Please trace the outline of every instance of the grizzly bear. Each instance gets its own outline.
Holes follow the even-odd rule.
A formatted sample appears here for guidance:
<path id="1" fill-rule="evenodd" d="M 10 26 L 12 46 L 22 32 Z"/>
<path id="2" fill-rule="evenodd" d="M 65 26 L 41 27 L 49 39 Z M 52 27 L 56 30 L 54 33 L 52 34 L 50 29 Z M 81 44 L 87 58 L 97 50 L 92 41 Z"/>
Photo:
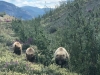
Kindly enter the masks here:
<path id="1" fill-rule="evenodd" d="M 27 48 L 26 53 L 26 59 L 30 62 L 34 62 L 35 58 L 35 51 L 32 47 L 28 47 L 30 48 Z"/>
<path id="2" fill-rule="evenodd" d="M 65 48 L 61 47 L 60 47 L 55 51 L 54 56 L 54 57 L 56 64 L 61 66 L 62 68 L 64 65 L 68 67 L 69 55 L 69 54 L 66 50 Z"/>
<path id="3" fill-rule="evenodd" d="M 13 43 L 13 48 L 14 52 L 12 52 L 18 55 L 21 55 L 22 51 L 22 46 L 20 42 L 17 41 Z"/>

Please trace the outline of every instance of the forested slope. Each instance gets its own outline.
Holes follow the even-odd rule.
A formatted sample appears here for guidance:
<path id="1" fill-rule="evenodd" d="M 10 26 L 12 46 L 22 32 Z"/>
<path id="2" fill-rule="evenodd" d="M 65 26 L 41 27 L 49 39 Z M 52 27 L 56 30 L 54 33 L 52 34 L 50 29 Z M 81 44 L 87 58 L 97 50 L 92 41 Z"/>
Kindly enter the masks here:
<path id="1" fill-rule="evenodd" d="M 99 75 L 100 67 L 100 44 L 99 42 L 100 38 L 100 1 L 98 0 L 75 0 L 66 4 L 67 3 L 61 3 L 61 6 L 56 8 L 55 10 L 52 10 L 41 17 L 39 15 L 39 17 L 32 20 L 27 21 L 17 20 L 13 21 L 11 25 L 12 25 L 12 29 L 21 42 L 23 42 L 23 52 L 26 48 L 26 46 L 28 47 L 31 45 L 35 46 L 38 48 L 36 49 L 38 54 L 36 56 L 36 63 L 39 63 L 45 66 L 44 70 L 41 72 L 41 71 L 38 73 L 43 73 L 50 74 L 49 72 L 51 72 L 55 75 L 59 73 L 59 75 L 67 75 L 67 71 L 66 73 L 67 68 L 61 68 L 61 69 L 57 71 L 55 70 L 59 68 L 54 69 L 54 67 L 51 68 L 54 70 L 50 70 L 50 65 L 56 66 L 53 61 L 53 56 L 54 52 L 57 48 L 61 46 L 66 48 L 70 55 L 70 66 L 68 72 L 69 73 L 75 72 L 79 74 L 86 75 Z M 46 69 L 46 65 L 48 69 L 47 71 Z M 60 71 L 62 72 L 64 73 L 60 73 Z"/>

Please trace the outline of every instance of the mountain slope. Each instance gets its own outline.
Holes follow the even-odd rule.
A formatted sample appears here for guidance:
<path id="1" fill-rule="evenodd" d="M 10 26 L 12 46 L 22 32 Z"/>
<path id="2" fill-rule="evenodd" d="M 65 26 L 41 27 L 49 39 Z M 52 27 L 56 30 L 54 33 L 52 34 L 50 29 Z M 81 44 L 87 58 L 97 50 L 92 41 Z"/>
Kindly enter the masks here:
<path id="1" fill-rule="evenodd" d="M 47 12 L 50 11 L 50 8 L 41 8 L 29 6 L 25 6 L 21 7 L 21 8 L 26 11 L 33 17 L 38 17 L 40 15 L 41 16 Z"/>
<path id="2" fill-rule="evenodd" d="M 20 8 L 24 9 L 22 10 L 28 11 L 29 14 L 33 17 L 39 17 L 37 16 L 42 15 L 46 12 L 42 9 L 37 7 L 25 6 Z"/>
<path id="3" fill-rule="evenodd" d="M 2 1 L 0 1 L 0 12 L 5 12 L 10 15 L 18 18 L 27 19 L 31 19 L 32 18 L 30 14 L 26 11 L 25 11 L 18 7 L 10 3 Z"/>
<path id="4" fill-rule="evenodd" d="M 71 11 L 72 13 L 74 9 L 71 9 L 71 6 L 69 9 L 68 6 L 69 8 L 68 4 L 65 4 L 66 5 L 62 5 L 50 13 L 49 12 L 49 16 L 46 16 L 44 20 L 41 21 L 42 25 L 45 25 L 46 29 L 50 29 L 50 27 L 63 28 L 64 28 L 65 25 L 66 27 L 67 21 L 67 16 L 70 16 L 68 15 Z M 81 3 L 84 5 L 81 5 L 82 9 L 82 14 L 87 15 L 89 11 L 90 11 L 94 10 L 92 11 L 96 10 L 95 11 L 99 8 L 97 7 L 100 7 L 100 0 L 95 0 L 97 1 L 91 0 L 88 0 L 84 1 L 84 3 Z M 68 3 L 74 7 L 76 5 L 72 5 L 74 4 L 74 2 L 70 3 Z M 72 14 L 71 14 L 72 16 L 74 15 Z"/>

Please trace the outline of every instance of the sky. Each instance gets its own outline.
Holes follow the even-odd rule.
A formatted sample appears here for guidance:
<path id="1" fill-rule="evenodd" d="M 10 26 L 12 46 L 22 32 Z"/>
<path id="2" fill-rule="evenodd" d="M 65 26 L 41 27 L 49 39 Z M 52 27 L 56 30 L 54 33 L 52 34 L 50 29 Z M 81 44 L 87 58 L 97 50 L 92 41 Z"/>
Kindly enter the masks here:
<path id="1" fill-rule="evenodd" d="M 58 6 L 59 6 L 59 2 L 64 1 L 68 1 L 66 0 L 0 0 L 1 1 L 5 1 L 13 4 L 20 7 L 25 6 L 32 6 L 42 8 L 46 7 L 50 8 L 54 8 Z"/>

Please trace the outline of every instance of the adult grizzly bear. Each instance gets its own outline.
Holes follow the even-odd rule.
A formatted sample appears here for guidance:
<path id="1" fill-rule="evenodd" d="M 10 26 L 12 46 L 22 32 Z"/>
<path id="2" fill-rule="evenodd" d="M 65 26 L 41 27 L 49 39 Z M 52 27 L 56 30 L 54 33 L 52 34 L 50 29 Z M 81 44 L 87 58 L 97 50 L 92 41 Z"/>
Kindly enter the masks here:
<path id="1" fill-rule="evenodd" d="M 22 51 L 22 46 L 20 42 L 17 41 L 13 43 L 13 46 L 14 52 L 12 52 L 18 55 L 21 55 Z"/>
<path id="2" fill-rule="evenodd" d="M 27 48 L 26 53 L 26 59 L 31 62 L 33 62 L 35 59 L 35 51 L 32 47 L 28 47 L 30 48 Z"/>
<path id="3" fill-rule="evenodd" d="M 54 57 L 56 64 L 61 66 L 62 68 L 64 65 L 68 67 L 69 55 L 69 54 L 66 50 L 65 48 L 61 47 L 60 47 L 55 51 L 54 56 Z"/>

